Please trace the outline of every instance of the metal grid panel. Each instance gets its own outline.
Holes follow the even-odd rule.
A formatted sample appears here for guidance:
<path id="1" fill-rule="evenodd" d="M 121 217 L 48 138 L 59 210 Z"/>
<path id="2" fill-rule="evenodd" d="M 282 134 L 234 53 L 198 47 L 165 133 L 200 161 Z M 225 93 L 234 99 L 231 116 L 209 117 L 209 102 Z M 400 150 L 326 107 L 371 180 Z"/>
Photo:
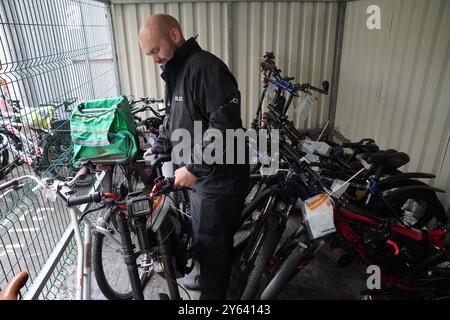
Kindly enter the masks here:
<path id="1" fill-rule="evenodd" d="M 438 176 L 433 185 L 447 190 L 447 195 L 443 197 L 448 210 L 450 206 L 450 169 L 449 165 L 450 153 L 449 143 L 450 139 L 450 56 L 450 2 L 443 0 L 426 1 L 422 0 L 395 1 L 380 0 L 349 2 L 347 6 L 341 69 L 336 118 L 336 128 L 345 136 L 355 140 L 365 137 L 373 137 L 382 148 L 394 148 L 409 153 L 411 160 L 404 170 L 432 172 Z M 382 30 L 370 30 L 366 29 L 367 7 L 374 4 L 381 8 Z"/>
<path id="2" fill-rule="evenodd" d="M 163 97 L 163 84 L 159 76 L 160 72 L 151 59 L 141 52 L 137 38 L 139 29 L 144 20 L 151 14 L 162 12 L 171 14 L 179 20 L 186 38 L 198 34 L 198 41 L 203 48 L 212 52 L 222 59 L 228 65 L 238 81 L 242 99 L 242 118 L 245 125 L 249 125 L 256 111 L 260 89 L 259 68 L 258 63 L 265 51 L 274 51 L 281 69 L 286 73 L 295 77 L 298 81 L 318 83 L 325 79 L 331 81 L 338 4 L 329 2 L 306 3 L 302 2 L 272 2 L 262 1 L 225 3 L 208 1 L 195 3 L 173 3 L 113 4 L 115 35 L 115 40 L 117 48 L 121 81 L 124 93 L 139 96 L 145 95 Z M 301 128 L 316 128 L 324 125 L 328 117 L 329 97 L 320 97 L 320 103 L 307 121 L 303 121 L 291 111 L 290 116 L 294 118 L 297 126 Z"/>
<path id="3" fill-rule="evenodd" d="M 56 105 L 55 101 L 73 100 L 71 107 L 84 100 L 118 95 L 113 56 L 109 7 L 96 1 L 56 0 L 8 0 L 0 2 L 0 86 L 1 90 L 0 105 L 0 145 L 0 183 L 24 174 L 37 174 L 43 177 L 62 173 L 61 177 L 67 175 L 71 150 L 70 136 L 67 130 L 71 109 L 58 108 L 48 120 L 42 113 L 46 106 Z M 26 289 L 31 287 L 69 225 L 69 215 L 63 204 L 48 202 L 39 192 L 33 193 L 31 184 L 18 191 L 0 195 L 0 288 L 21 270 L 29 271 L 30 277 Z M 72 242 L 66 250 L 40 295 L 40 299 L 54 299 L 66 273 L 66 269 L 75 256 Z M 55 156 L 50 165 L 42 161 L 46 154 L 45 149 Z"/>

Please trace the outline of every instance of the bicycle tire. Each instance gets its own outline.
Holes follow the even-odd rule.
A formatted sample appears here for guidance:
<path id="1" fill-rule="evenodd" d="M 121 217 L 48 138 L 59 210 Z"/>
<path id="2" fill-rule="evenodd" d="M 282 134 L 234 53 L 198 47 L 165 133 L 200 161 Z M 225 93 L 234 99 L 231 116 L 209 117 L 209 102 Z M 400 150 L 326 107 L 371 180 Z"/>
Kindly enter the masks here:
<path id="1" fill-rule="evenodd" d="M 125 198 L 127 194 L 136 191 L 138 182 L 138 178 L 135 169 L 131 163 L 120 164 L 114 165 L 112 173 L 111 189 L 104 192 L 112 192 L 115 194 L 119 195 L 121 199 Z"/>
<path id="2" fill-rule="evenodd" d="M 408 224 L 415 228 L 421 228 L 428 224 L 434 216 L 439 219 L 445 211 L 441 203 L 437 197 L 434 191 L 425 189 L 416 189 L 394 195 L 395 196 L 387 195 L 386 194 L 385 199 L 396 212 L 403 217 L 402 222 L 406 222 L 406 213 L 403 208 L 407 201 L 412 200 L 420 204 L 421 207 L 426 206 L 420 217 L 412 217 L 417 221 Z M 392 214 L 390 209 L 386 203 L 381 198 L 374 206 L 372 213 L 376 216 L 384 217 L 389 214 Z"/>
<path id="3" fill-rule="evenodd" d="M 77 169 L 71 166 L 71 162 L 73 154 L 71 137 L 70 132 L 70 122 L 63 120 L 54 122 L 52 126 L 60 130 L 49 136 L 41 142 L 41 144 L 43 151 L 41 163 L 38 169 L 40 171 L 49 170 L 54 177 L 59 180 L 63 180 L 69 176 L 75 176 L 77 172 Z M 91 185 L 94 181 L 94 175 L 90 174 L 85 180 L 78 180 L 76 184 L 78 186 L 86 186 Z M 58 162 L 62 162 L 59 165 Z"/>
<path id="4" fill-rule="evenodd" d="M 9 154 L 7 148 L 0 153 L 0 179 L 1 179 L 9 173 L 9 171 L 7 167 L 9 163 Z"/>
<path id="5" fill-rule="evenodd" d="M 4 178 L 16 167 L 15 162 L 16 162 L 18 158 L 17 158 L 13 155 L 12 154 L 12 159 L 10 163 L 9 150 L 7 146 L 2 152 L 2 158 L 0 172 L 0 179 Z M 7 132 L 1 132 L 8 138 L 6 139 L 10 139 L 9 143 L 14 144 L 18 150 L 22 150 L 22 147 L 20 139 L 12 134 L 11 134 Z"/>
<path id="6" fill-rule="evenodd" d="M 250 217 L 251 213 L 255 211 L 258 207 L 260 205 L 266 200 L 267 196 L 271 196 L 275 189 L 271 187 L 267 188 L 268 187 L 260 189 L 259 190 L 259 194 L 254 197 L 243 210 L 240 217 L 240 225 L 241 225 Z"/>
<path id="7" fill-rule="evenodd" d="M 119 249 L 118 256 L 111 258 L 113 263 L 115 264 L 114 269 L 119 272 L 119 276 L 117 273 L 111 274 L 112 278 L 105 270 L 104 263 L 108 262 L 103 255 L 104 251 L 105 235 L 101 233 L 97 233 L 94 237 L 95 241 L 93 241 L 93 252 L 92 259 L 94 275 L 100 290 L 108 300 L 131 300 L 133 296 L 125 263 L 119 263 L 120 259 L 124 260 L 122 254 Z M 142 287 L 144 289 L 151 277 L 151 273 L 149 272 L 139 274 Z M 117 267 L 125 267 L 122 269 L 117 269 Z M 123 288 L 123 290 L 119 292 L 119 288 Z M 122 281 L 118 282 L 113 283 L 113 281 Z"/>
<path id="8" fill-rule="evenodd" d="M 273 188 L 267 188 L 255 196 L 251 202 L 246 206 L 241 214 L 241 218 L 238 230 L 235 232 L 233 242 L 233 259 L 227 295 L 231 299 L 238 299 L 242 291 L 246 273 L 242 268 L 241 262 L 246 259 L 245 256 L 252 236 L 255 231 L 255 226 L 258 220 L 254 220 L 252 213 L 266 203 L 270 197 L 275 191 Z"/>
<path id="9" fill-rule="evenodd" d="M 260 282 L 262 276 L 270 260 L 273 255 L 278 244 L 284 229 L 280 225 L 276 225 L 276 222 L 272 221 L 270 216 L 266 221 L 264 226 L 261 229 L 258 237 L 263 237 L 263 241 L 252 267 L 247 278 L 247 282 L 241 296 L 241 300 L 249 300 L 254 299 L 260 288 L 261 283 Z"/>
<path id="10" fill-rule="evenodd" d="M 8 149 L 5 148 L 0 154 L 0 179 L 2 179 L 11 171 L 13 167 L 12 164 L 10 167 L 9 162 L 9 154 Z"/>
<path id="11" fill-rule="evenodd" d="M 450 292 L 450 280 L 449 276 L 450 272 L 450 261 L 447 259 L 442 259 L 442 260 L 431 265 L 413 278 L 411 282 L 411 286 L 417 288 L 429 288 L 429 290 L 425 290 L 423 291 L 419 290 L 415 291 L 413 295 L 415 299 L 424 300 L 450 300 L 450 295 L 447 293 Z"/>
<path id="12" fill-rule="evenodd" d="M 119 292 L 113 288 L 106 276 L 103 264 L 103 248 L 105 236 L 101 233 L 97 232 L 93 238 L 92 244 L 93 250 L 92 260 L 94 275 L 100 290 L 108 300 L 131 300 L 133 296 L 131 289 L 131 284 L 129 289 L 124 292 Z M 126 164 L 118 164 L 113 166 L 111 170 L 107 172 L 107 176 L 102 180 L 102 191 L 105 193 L 112 192 L 118 195 L 126 196 L 120 193 L 121 188 L 127 193 L 135 191 L 137 180 L 126 176 L 127 169 Z M 141 278 L 141 283 L 143 290 L 151 276 L 145 278 Z M 122 252 L 118 252 L 117 257 L 113 260 L 118 261 L 123 260 Z M 125 268 L 122 280 L 128 280 L 128 274 Z M 113 223 L 109 220 L 108 227 L 115 230 Z M 101 209 L 101 217 L 106 214 L 106 209 Z M 125 262 L 120 265 L 126 268 Z M 123 189 L 121 185 L 124 185 Z M 118 280 L 121 277 L 117 277 Z"/>
<path id="13" fill-rule="evenodd" d="M 290 253 L 288 256 L 279 267 L 279 268 L 272 278 L 265 281 L 263 286 L 258 294 L 258 298 L 262 300 L 271 300 L 275 299 L 282 290 L 291 279 L 295 277 L 300 270 L 298 266 L 305 258 L 309 252 L 308 249 L 297 245 Z"/>

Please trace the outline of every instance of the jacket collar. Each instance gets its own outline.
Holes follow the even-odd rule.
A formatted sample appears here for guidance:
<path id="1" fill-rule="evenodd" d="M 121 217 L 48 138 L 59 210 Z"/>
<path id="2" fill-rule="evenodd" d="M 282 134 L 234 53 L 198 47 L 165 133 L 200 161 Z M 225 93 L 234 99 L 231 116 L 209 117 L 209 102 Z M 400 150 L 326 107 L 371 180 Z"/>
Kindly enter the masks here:
<path id="1" fill-rule="evenodd" d="M 201 48 L 196 41 L 194 37 L 192 37 L 187 40 L 175 51 L 174 56 L 169 62 L 167 62 L 163 69 L 163 74 L 167 72 L 173 73 L 177 71 L 182 63 L 186 60 L 188 56 L 194 52 L 201 50 Z"/>

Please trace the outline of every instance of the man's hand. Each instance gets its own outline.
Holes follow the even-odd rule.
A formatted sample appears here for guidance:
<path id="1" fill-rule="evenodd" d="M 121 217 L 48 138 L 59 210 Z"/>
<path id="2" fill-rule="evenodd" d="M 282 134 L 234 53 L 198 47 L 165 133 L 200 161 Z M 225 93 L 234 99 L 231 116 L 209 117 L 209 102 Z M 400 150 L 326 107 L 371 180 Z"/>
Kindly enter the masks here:
<path id="1" fill-rule="evenodd" d="M 147 149 L 143 155 L 143 159 L 144 158 L 153 154 L 152 149 L 153 148 L 148 148 L 150 149 Z"/>
<path id="2" fill-rule="evenodd" d="M 180 168 L 175 171 L 175 179 L 174 184 L 175 188 L 190 187 L 196 182 L 197 178 L 184 167 Z"/>

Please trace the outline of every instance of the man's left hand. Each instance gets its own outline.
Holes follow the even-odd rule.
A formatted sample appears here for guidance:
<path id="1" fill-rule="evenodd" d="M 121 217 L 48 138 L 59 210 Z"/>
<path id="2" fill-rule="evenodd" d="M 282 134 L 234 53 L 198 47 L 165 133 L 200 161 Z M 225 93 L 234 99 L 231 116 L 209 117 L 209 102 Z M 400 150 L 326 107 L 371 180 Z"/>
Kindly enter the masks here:
<path id="1" fill-rule="evenodd" d="M 175 188 L 191 187 L 196 181 L 197 179 L 198 178 L 191 173 L 184 167 L 180 168 L 175 171 L 175 180 L 174 182 Z"/>

